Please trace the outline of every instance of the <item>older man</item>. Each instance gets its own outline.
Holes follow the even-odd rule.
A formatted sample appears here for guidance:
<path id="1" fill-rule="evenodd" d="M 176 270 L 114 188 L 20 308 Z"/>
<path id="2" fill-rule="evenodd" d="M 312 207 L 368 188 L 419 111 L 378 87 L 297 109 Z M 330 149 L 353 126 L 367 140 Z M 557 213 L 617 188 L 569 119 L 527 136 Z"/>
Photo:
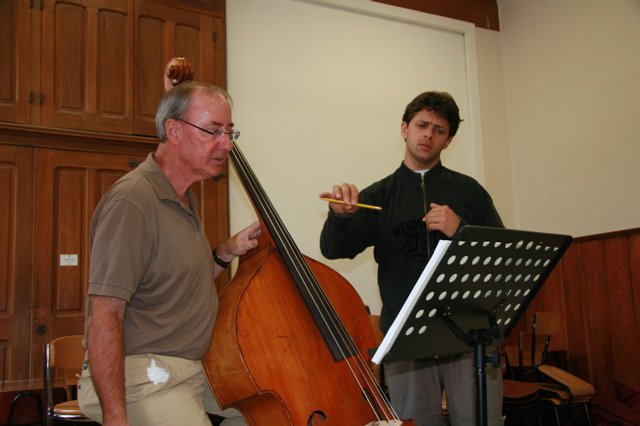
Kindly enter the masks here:
<path id="1" fill-rule="evenodd" d="M 197 200 L 189 188 L 193 183 L 219 175 L 235 140 L 239 134 L 233 127 L 230 98 L 226 91 L 208 84 L 188 82 L 167 91 L 160 102 L 156 119 L 159 142 L 157 149 L 135 170 L 122 177 L 105 195 L 96 209 L 91 225 L 90 242 L 91 250 L 86 329 L 87 359 L 79 387 L 80 406 L 88 416 L 105 425 L 211 425 L 205 410 L 227 417 L 223 425 L 246 424 L 237 410 L 219 410 L 206 383 L 200 362 L 210 342 L 218 305 L 214 280 L 235 257 L 243 254 L 257 245 L 260 224 L 254 223 L 212 251 L 197 213 Z"/>

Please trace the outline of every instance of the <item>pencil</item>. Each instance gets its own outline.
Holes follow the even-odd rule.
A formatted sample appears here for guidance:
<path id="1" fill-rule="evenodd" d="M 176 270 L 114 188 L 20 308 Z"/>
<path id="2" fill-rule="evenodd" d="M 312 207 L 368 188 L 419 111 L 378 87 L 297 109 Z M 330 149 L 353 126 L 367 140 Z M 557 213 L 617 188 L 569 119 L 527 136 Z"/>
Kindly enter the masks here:
<path id="1" fill-rule="evenodd" d="M 363 208 L 365 208 L 377 210 L 382 210 L 382 208 L 378 206 L 374 206 L 365 204 L 355 203 L 349 203 L 339 200 L 332 199 L 328 198 L 320 198 L 323 200 L 332 203 L 351 205 Z"/>

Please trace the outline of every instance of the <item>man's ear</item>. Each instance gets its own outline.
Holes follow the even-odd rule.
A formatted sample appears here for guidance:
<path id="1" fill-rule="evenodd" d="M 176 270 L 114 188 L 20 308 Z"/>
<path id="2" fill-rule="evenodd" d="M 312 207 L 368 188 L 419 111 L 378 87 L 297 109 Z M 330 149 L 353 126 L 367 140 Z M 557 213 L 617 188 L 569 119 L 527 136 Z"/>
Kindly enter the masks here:
<path id="1" fill-rule="evenodd" d="M 402 138 L 406 141 L 407 135 L 408 125 L 406 122 L 402 121 L 401 124 L 401 134 Z"/>
<path id="2" fill-rule="evenodd" d="M 175 145 L 179 143 L 180 137 L 182 130 L 181 126 L 179 126 L 177 120 L 171 119 L 167 119 L 164 124 L 166 136 L 166 141 L 171 143 Z"/>
<path id="3" fill-rule="evenodd" d="M 449 137 L 446 142 L 443 148 L 443 150 L 448 148 L 448 147 L 452 141 L 453 139 L 453 137 Z"/>

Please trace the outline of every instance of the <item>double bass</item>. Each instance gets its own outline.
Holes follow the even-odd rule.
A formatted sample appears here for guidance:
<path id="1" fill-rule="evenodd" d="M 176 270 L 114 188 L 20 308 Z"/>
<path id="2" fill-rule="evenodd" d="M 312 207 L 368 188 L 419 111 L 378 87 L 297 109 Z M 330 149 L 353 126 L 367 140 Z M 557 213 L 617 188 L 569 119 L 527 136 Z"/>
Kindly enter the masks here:
<path id="1" fill-rule="evenodd" d="M 230 283 L 220 291 L 218 316 L 208 351 L 203 359 L 203 367 L 210 386 L 222 408 L 235 407 L 242 413 L 250 426 L 327 426 L 331 425 L 352 426 L 415 425 L 413 421 L 400 421 L 372 373 L 367 350 L 376 345 L 367 310 L 354 288 L 341 276 L 329 267 L 301 254 L 235 141 L 229 158 L 257 213 L 262 228 L 258 246 L 240 258 L 238 268 Z"/>

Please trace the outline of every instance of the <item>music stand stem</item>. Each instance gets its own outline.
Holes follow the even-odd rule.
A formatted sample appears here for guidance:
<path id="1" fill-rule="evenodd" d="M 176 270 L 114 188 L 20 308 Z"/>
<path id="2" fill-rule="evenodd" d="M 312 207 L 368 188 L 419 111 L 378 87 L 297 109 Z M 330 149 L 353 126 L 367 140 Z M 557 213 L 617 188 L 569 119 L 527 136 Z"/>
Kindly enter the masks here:
<path id="1" fill-rule="evenodd" d="M 488 314 L 490 329 L 474 329 L 466 333 L 449 317 L 451 312 L 449 304 L 442 307 L 440 317 L 444 323 L 456 336 L 470 347 L 474 347 L 476 375 L 476 417 L 478 426 L 488 426 L 486 369 L 486 364 L 491 361 L 495 368 L 499 368 L 499 357 L 497 360 L 496 353 L 491 357 L 487 357 L 485 353 L 487 345 L 490 345 L 496 338 L 500 338 L 500 333 L 494 312 L 501 304 Z"/>

